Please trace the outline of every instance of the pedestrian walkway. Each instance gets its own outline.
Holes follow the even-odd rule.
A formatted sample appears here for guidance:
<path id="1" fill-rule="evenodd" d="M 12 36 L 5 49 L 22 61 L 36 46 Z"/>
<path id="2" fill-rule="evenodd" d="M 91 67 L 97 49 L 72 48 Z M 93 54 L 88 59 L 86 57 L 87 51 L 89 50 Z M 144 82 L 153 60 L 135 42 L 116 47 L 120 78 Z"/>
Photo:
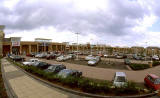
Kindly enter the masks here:
<path id="1" fill-rule="evenodd" d="M 61 91 L 58 89 L 51 87 L 50 87 L 47 85 L 39 81 L 34 79 L 26 74 L 18 68 L 17 68 L 14 66 L 9 62 L 5 59 L 2 59 L 2 65 L 3 65 L 2 67 L 4 71 L 5 77 L 8 82 L 10 85 L 13 91 L 17 96 L 19 98 L 72 98 L 70 97 L 75 98 L 80 98 L 79 96 L 67 93 L 68 92 Z"/>

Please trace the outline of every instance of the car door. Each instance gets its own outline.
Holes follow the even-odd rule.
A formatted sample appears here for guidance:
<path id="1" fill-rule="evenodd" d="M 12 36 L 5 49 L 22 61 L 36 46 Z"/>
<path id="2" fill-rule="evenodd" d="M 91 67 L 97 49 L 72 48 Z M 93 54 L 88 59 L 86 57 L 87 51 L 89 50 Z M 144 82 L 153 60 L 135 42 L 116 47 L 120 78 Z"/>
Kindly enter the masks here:
<path id="1" fill-rule="evenodd" d="M 149 87 L 153 88 L 154 86 L 154 81 L 152 77 L 150 76 L 148 76 L 147 79 L 147 81 L 146 81 Z"/>

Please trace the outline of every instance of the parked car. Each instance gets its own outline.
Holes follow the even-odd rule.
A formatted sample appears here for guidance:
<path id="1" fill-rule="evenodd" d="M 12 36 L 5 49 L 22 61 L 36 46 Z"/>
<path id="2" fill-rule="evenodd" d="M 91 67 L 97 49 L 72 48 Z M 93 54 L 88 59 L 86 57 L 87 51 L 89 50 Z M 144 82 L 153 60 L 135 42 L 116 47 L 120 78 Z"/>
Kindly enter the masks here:
<path id="1" fill-rule="evenodd" d="M 140 60 L 145 60 L 145 57 L 141 56 L 140 55 Z"/>
<path id="2" fill-rule="evenodd" d="M 36 53 L 32 52 L 32 53 L 25 55 L 31 57 L 35 57 Z"/>
<path id="3" fill-rule="evenodd" d="M 62 76 L 60 77 L 65 78 L 69 76 L 80 77 L 82 76 L 82 72 L 77 70 L 68 69 L 65 69 L 61 70 L 58 74 L 58 76 Z"/>
<path id="4" fill-rule="evenodd" d="M 45 58 L 47 55 L 47 53 L 43 52 L 45 53 L 42 53 L 35 55 L 35 57 L 40 58 Z"/>
<path id="5" fill-rule="evenodd" d="M 106 54 L 104 54 L 104 57 L 107 58 L 109 56 Z"/>
<path id="6" fill-rule="evenodd" d="M 155 56 L 152 56 L 152 60 L 157 60 L 158 62 L 159 58 L 157 55 L 153 55 Z"/>
<path id="7" fill-rule="evenodd" d="M 98 60 L 94 59 L 88 61 L 88 65 L 91 65 L 92 66 L 97 64 L 98 62 Z"/>
<path id="8" fill-rule="evenodd" d="M 21 63 L 24 65 L 32 65 L 37 62 L 39 62 L 39 60 L 37 59 L 30 59 L 29 61 L 23 62 Z"/>
<path id="9" fill-rule="evenodd" d="M 125 60 L 124 58 L 124 63 L 127 65 L 131 64 L 130 60 L 127 58 Z"/>
<path id="10" fill-rule="evenodd" d="M 56 58 L 56 61 L 60 61 L 58 62 L 65 61 L 66 60 L 65 56 L 60 56 Z"/>
<path id="11" fill-rule="evenodd" d="M 52 65 L 48 67 L 45 71 L 48 72 L 57 73 L 62 70 L 67 68 L 65 67 L 67 66 L 65 66 L 62 64 L 52 64 Z"/>
<path id="12" fill-rule="evenodd" d="M 153 88 L 155 90 L 160 90 L 160 77 L 154 74 L 148 74 L 144 79 L 145 86 L 146 85 L 149 87 Z"/>
<path id="13" fill-rule="evenodd" d="M 117 55 L 116 58 L 119 59 L 123 59 L 123 56 L 119 55 Z"/>
<path id="14" fill-rule="evenodd" d="M 90 61 L 88 60 L 93 60 L 95 58 L 91 55 L 89 55 L 85 57 L 85 60 Z"/>
<path id="15" fill-rule="evenodd" d="M 26 59 L 18 55 L 10 55 L 9 58 L 10 58 L 14 61 L 24 61 Z"/>
<path id="16" fill-rule="evenodd" d="M 103 57 L 103 54 L 97 54 L 97 56 Z"/>
<path id="17" fill-rule="evenodd" d="M 45 62 L 39 61 L 41 62 L 37 62 L 32 65 L 35 66 L 39 68 L 44 69 L 48 68 L 48 67 L 52 65 Z"/>
<path id="18" fill-rule="evenodd" d="M 76 55 L 74 54 L 68 54 L 69 57 L 70 55 L 70 59 L 75 59 L 76 57 Z"/>
<path id="19" fill-rule="evenodd" d="M 56 55 L 54 54 L 47 54 L 46 59 L 48 60 L 57 58 L 56 57 Z"/>
<path id="20" fill-rule="evenodd" d="M 113 85 L 117 87 L 121 87 L 125 85 L 127 82 L 126 74 L 123 72 L 116 72 L 114 76 L 113 83 Z"/>

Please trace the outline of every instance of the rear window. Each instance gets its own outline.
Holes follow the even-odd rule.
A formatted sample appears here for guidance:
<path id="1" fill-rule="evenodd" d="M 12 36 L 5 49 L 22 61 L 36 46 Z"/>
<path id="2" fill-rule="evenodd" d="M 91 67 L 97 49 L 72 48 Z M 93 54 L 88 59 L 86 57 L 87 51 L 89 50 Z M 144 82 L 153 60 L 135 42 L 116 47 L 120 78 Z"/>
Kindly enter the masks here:
<path id="1" fill-rule="evenodd" d="M 118 76 L 116 82 L 126 82 L 126 81 L 125 77 Z"/>
<path id="2" fill-rule="evenodd" d="M 158 79 L 156 79 L 154 83 L 155 84 L 160 84 L 160 78 Z"/>

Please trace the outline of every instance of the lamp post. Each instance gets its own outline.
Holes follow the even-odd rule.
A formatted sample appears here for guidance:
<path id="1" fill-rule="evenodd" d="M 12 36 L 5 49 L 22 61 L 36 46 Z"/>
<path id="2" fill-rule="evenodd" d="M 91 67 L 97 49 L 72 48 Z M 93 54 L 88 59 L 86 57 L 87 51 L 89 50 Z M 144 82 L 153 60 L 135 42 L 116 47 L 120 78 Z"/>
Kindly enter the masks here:
<path id="1" fill-rule="evenodd" d="M 91 56 L 92 54 L 92 42 L 91 44 L 90 42 L 91 50 Z M 90 39 L 91 41 L 91 43 L 93 39 Z"/>
<path id="2" fill-rule="evenodd" d="M 146 49 L 145 54 L 146 54 L 145 57 L 145 61 L 147 57 L 147 42 L 145 42 L 146 43 L 146 47 L 145 51 Z"/>
<path id="3" fill-rule="evenodd" d="M 74 33 L 77 34 L 77 61 L 78 59 L 78 34 L 81 34 L 79 33 Z"/>

